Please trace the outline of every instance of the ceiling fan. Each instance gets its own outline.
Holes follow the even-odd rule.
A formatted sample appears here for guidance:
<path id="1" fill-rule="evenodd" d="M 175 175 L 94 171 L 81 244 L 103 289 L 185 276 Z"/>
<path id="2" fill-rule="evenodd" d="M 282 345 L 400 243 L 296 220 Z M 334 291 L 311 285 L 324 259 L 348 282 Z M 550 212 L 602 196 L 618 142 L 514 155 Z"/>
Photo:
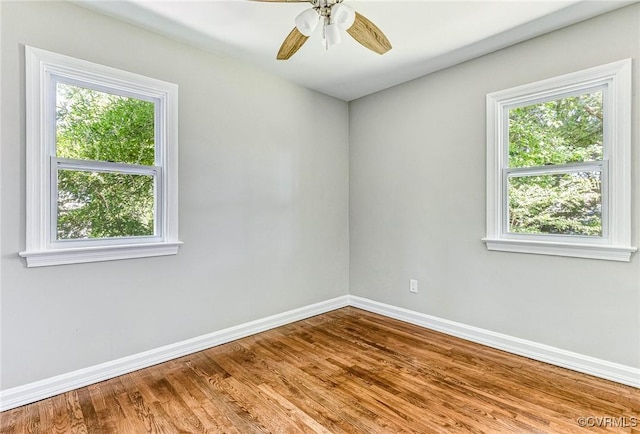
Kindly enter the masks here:
<path id="1" fill-rule="evenodd" d="M 295 18 L 295 26 L 281 45 L 276 58 L 280 60 L 286 60 L 293 56 L 302 46 L 313 32 L 321 20 L 323 43 L 326 48 L 341 42 L 340 32 L 345 31 L 359 43 L 365 47 L 379 54 L 384 54 L 392 48 L 390 42 L 381 30 L 369 20 L 346 5 L 342 4 L 342 0 L 257 0 L 255 1 L 290 3 L 297 3 L 306 2 L 311 3 L 311 8 L 305 10 Z"/>

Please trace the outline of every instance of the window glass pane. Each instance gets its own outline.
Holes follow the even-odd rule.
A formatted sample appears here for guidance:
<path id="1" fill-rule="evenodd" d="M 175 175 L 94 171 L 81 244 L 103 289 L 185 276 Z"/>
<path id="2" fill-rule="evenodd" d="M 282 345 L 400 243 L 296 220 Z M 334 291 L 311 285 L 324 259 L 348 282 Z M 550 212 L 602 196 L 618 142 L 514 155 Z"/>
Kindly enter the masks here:
<path id="1" fill-rule="evenodd" d="M 128 97 L 124 97 L 58 82 L 56 100 L 56 157 L 64 158 L 94 160 L 146 165 L 154 165 L 154 103 Z"/>
<path id="2" fill-rule="evenodd" d="M 551 234 L 593 236 L 602 236 L 602 200 L 601 171 L 584 171 L 582 172 L 529 176 L 509 176 L 508 181 L 508 195 L 509 209 L 508 222 L 509 232 L 516 233 Z"/>
<path id="3" fill-rule="evenodd" d="M 72 239 L 103 238 L 141 236 L 154 236 L 154 177 L 150 175 L 129 174 L 80 171 L 61 169 L 58 173 L 57 228 L 57 240 Z"/>
<path id="4" fill-rule="evenodd" d="M 513 109 L 509 110 L 509 167 L 528 167 L 579 162 L 603 160 L 603 102 L 602 91 L 595 92 L 579 95 Z"/>

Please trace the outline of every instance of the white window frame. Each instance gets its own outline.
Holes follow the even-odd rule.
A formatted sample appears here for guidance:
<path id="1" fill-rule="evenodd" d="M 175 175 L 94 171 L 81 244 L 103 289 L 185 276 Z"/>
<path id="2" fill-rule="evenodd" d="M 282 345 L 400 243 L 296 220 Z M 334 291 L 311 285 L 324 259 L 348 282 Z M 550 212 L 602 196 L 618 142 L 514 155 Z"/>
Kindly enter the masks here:
<path id="1" fill-rule="evenodd" d="M 35 267 L 159 256 L 177 254 L 181 242 L 178 238 L 178 85 L 32 47 L 25 46 L 26 96 L 26 249 L 18 254 L 26 259 L 27 267 Z M 155 107 L 155 162 L 153 166 L 144 166 L 96 161 L 86 161 L 58 158 L 56 154 L 56 87 L 59 82 L 85 87 L 104 92 L 153 102 Z M 155 227 L 154 236 L 63 240 L 56 240 L 57 198 L 57 169 L 83 170 L 146 175 L 154 177 Z"/>
<path id="2" fill-rule="evenodd" d="M 631 242 L 631 58 L 620 61 L 488 94 L 486 99 L 487 117 L 487 236 L 483 238 L 488 250 L 575 257 L 629 262 L 631 254 L 637 250 Z M 511 109 L 585 93 L 602 89 L 604 118 L 603 161 L 549 166 L 544 168 L 508 168 L 509 134 L 508 114 Z M 600 237 L 560 235 L 509 233 L 507 219 L 508 210 L 507 179 L 508 174 L 533 174 L 570 173 L 582 170 L 588 171 L 602 169 L 602 215 L 603 233 Z"/>

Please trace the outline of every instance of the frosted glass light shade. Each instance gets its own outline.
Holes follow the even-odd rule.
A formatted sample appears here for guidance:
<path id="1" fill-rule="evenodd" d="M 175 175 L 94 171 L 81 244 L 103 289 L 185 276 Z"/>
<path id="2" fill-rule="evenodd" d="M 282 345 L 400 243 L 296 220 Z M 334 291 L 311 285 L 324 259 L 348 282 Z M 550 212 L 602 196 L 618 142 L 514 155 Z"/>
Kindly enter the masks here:
<path id="1" fill-rule="evenodd" d="M 340 44 L 341 42 L 340 30 L 336 24 L 328 24 L 326 27 L 326 42 L 328 47 L 333 45 Z"/>
<path id="2" fill-rule="evenodd" d="M 350 28 L 353 24 L 355 20 L 355 11 L 349 7 L 341 3 L 338 3 L 333 6 L 331 10 L 331 22 L 337 25 L 340 30 L 346 30 Z"/>
<path id="3" fill-rule="evenodd" d="M 312 9 L 306 9 L 298 15 L 295 19 L 295 25 L 299 32 L 306 36 L 310 36 L 316 27 L 319 21 L 319 16 L 316 10 Z"/>

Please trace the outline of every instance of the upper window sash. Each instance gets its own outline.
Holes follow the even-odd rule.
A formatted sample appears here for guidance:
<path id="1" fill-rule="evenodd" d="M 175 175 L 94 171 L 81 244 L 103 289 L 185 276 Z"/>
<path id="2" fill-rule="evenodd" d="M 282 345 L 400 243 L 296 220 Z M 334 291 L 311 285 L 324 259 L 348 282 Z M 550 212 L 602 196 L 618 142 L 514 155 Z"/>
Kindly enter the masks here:
<path id="1" fill-rule="evenodd" d="M 487 235 L 483 239 L 489 250 L 494 250 L 627 261 L 636 248 L 631 245 L 631 180 L 630 176 L 631 110 L 631 58 L 621 61 L 493 93 L 487 95 Z M 511 109 L 600 90 L 603 92 L 603 112 L 605 116 L 603 136 L 603 161 L 588 161 L 574 164 L 537 167 L 509 168 L 509 110 Z M 508 213 L 508 174 L 553 173 L 559 171 L 569 173 L 580 167 L 591 170 L 601 164 L 603 170 L 602 203 L 603 213 L 603 237 L 596 241 L 593 237 L 558 235 L 509 233 L 506 217 Z"/>
<path id="2" fill-rule="evenodd" d="M 175 109 L 167 107 L 169 94 L 160 94 L 145 88 L 125 83 L 112 88 L 97 82 L 98 77 L 89 77 L 77 78 L 87 71 L 75 71 L 74 78 L 68 73 L 53 72 L 46 76 L 45 83 L 47 102 L 45 117 L 45 122 L 56 124 L 57 85 L 60 83 L 122 97 L 131 98 L 148 102 L 154 104 L 154 134 L 155 138 L 154 149 L 154 165 L 159 166 L 166 162 L 165 144 L 168 139 L 167 133 L 166 116 Z M 46 147 L 52 157 L 57 157 L 56 129 L 54 127 L 46 137 Z M 147 77 L 142 77 L 146 80 L 154 80 Z"/>

